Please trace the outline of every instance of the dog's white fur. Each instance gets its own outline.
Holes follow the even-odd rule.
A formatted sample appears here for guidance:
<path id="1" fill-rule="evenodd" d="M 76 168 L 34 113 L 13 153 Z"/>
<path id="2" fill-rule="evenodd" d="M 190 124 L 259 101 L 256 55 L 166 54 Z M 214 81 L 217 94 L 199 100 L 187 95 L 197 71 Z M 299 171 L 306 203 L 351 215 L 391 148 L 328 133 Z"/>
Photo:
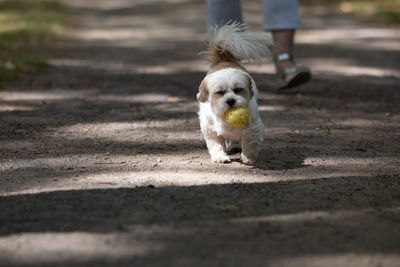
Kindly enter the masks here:
<path id="1" fill-rule="evenodd" d="M 231 162 L 227 152 L 230 148 L 231 141 L 241 141 L 241 146 L 242 150 L 241 157 L 243 163 L 252 165 L 257 158 L 260 146 L 264 138 L 264 126 L 259 115 L 257 102 L 258 92 L 256 85 L 254 81 L 246 70 L 238 63 L 242 60 L 259 61 L 260 63 L 262 57 L 269 54 L 268 46 L 272 45 L 272 40 L 265 34 L 244 31 L 243 25 L 234 23 L 225 25 L 219 28 L 212 29 L 210 33 L 209 50 L 204 53 L 208 54 L 211 62 L 211 68 L 201 83 L 197 97 L 200 104 L 199 111 L 199 115 L 201 130 L 205 140 L 213 162 L 226 163 Z M 234 127 L 228 124 L 225 118 L 225 112 L 231 107 L 246 106 L 250 114 L 249 122 L 244 127 Z M 228 104 L 230 99 L 231 105 Z"/>

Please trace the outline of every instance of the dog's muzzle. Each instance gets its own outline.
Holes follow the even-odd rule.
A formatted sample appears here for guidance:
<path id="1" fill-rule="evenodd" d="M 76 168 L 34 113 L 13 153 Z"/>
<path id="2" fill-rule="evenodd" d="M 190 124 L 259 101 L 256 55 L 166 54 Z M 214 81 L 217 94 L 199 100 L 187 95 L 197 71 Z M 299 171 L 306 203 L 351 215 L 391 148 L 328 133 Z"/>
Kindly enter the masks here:
<path id="1" fill-rule="evenodd" d="M 231 98 L 229 99 L 225 102 L 229 105 L 227 106 L 233 107 L 235 105 L 236 101 L 235 99 Z"/>

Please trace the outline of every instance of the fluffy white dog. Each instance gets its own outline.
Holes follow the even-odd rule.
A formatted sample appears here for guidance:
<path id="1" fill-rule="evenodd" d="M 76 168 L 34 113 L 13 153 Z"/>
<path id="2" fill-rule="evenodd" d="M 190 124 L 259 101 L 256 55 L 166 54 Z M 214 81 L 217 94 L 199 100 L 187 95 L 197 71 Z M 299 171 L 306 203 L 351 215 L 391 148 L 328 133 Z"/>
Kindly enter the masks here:
<path id="1" fill-rule="evenodd" d="M 213 162 L 227 163 L 231 161 L 226 152 L 232 149 L 232 143 L 241 144 L 241 159 L 243 163 L 252 165 L 257 158 L 260 146 L 264 138 L 264 125 L 259 115 L 257 103 L 258 91 L 255 82 L 243 66 L 238 63 L 242 60 L 255 61 L 261 61 L 262 57 L 269 54 L 268 46 L 272 46 L 272 40 L 265 34 L 244 31 L 244 25 L 233 23 L 211 30 L 208 50 L 204 53 L 208 55 L 211 65 L 210 69 L 200 85 L 197 97 L 200 104 L 199 109 L 199 115 L 201 130 Z M 239 107 L 244 106 L 248 108 L 250 114 L 248 123 L 241 127 L 233 127 L 226 121 L 225 116 L 226 111 L 233 107 Z"/>

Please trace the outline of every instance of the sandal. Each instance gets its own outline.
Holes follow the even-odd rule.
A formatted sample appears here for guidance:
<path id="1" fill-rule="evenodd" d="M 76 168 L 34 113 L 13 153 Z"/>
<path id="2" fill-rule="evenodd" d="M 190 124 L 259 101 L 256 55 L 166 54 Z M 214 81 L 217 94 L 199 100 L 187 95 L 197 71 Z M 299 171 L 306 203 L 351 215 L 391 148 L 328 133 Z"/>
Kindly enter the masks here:
<path id="1" fill-rule="evenodd" d="M 289 89 L 301 85 L 307 82 L 311 79 L 311 72 L 309 68 L 305 66 L 294 66 L 285 68 L 283 72 L 279 73 L 278 71 L 278 76 L 277 89 L 282 90 Z M 276 56 L 275 64 L 281 61 L 288 60 L 294 62 L 293 56 L 287 53 L 283 53 Z"/>

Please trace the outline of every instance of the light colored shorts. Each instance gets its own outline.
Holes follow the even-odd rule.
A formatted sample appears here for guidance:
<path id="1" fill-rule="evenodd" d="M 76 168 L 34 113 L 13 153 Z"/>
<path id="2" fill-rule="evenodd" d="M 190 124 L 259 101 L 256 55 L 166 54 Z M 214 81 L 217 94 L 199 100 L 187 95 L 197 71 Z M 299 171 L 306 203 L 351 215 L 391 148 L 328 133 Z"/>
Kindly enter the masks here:
<path id="1" fill-rule="evenodd" d="M 298 0 L 262 0 L 263 20 L 262 24 L 263 30 L 297 29 L 300 25 L 300 18 L 298 10 Z M 238 22 L 243 23 L 241 4 L 241 0 L 206 0 L 208 16 L 207 17 L 207 27 L 209 28 L 222 25 L 231 22 Z"/>

